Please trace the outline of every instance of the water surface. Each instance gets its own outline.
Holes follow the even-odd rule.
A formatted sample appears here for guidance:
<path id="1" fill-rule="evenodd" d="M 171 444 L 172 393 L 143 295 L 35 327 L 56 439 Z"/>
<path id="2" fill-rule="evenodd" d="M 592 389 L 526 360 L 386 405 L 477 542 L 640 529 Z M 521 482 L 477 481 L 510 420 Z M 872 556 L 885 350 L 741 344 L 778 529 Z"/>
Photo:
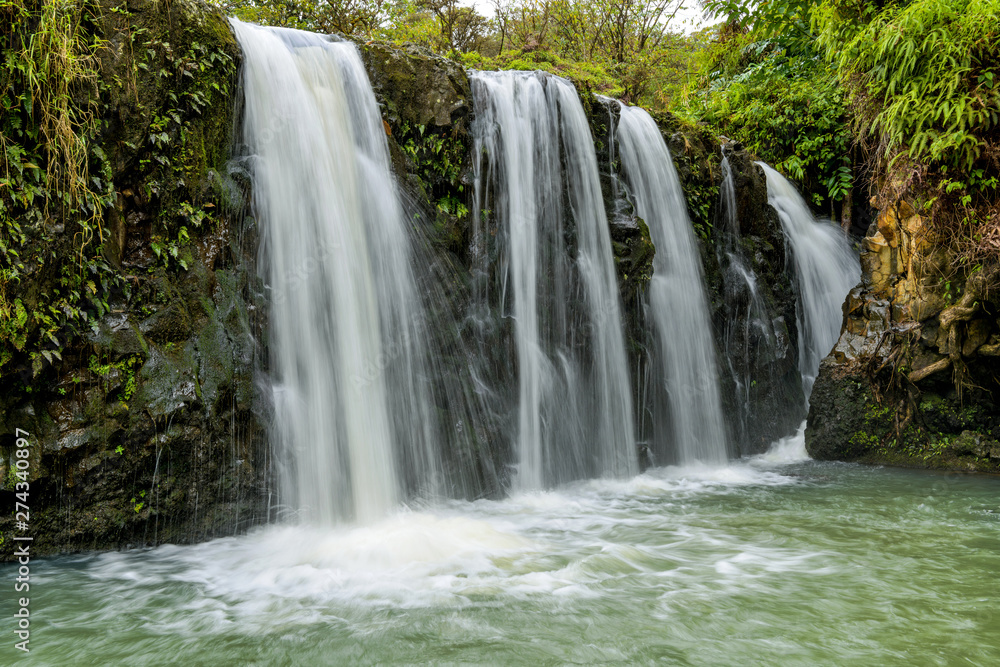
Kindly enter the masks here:
<path id="1" fill-rule="evenodd" d="M 625 481 L 591 481 L 499 501 L 457 502 L 407 510 L 370 527 L 317 530 L 283 526 L 193 546 L 57 558 L 32 564 L 32 652 L 18 664 L 240 665 L 437 664 L 899 665 L 994 665 L 1000 663 L 1000 479 L 801 461 L 789 463 L 802 444 L 791 440 L 774 454 L 720 468 L 665 468 Z M 0 662 L 8 664 L 14 648 L 5 641 Z"/>

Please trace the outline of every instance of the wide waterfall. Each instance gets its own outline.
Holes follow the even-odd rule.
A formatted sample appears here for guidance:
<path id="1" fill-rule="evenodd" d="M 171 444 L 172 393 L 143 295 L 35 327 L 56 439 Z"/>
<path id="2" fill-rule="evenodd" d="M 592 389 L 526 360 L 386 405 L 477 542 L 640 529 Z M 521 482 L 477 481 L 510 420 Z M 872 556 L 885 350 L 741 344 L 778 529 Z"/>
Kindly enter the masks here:
<path id="1" fill-rule="evenodd" d="M 255 214 L 261 235 L 260 272 L 269 290 L 269 350 L 275 414 L 273 436 L 280 450 L 282 504 L 301 511 L 310 522 L 328 524 L 343 520 L 371 521 L 393 509 L 404 493 L 401 470 L 424 490 L 433 490 L 440 473 L 434 448 L 435 428 L 425 373 L 425 324 L 411 268 L 409 239 L 390 166 L 388 146 L 376 102 L 355 46 L 309 33 L 253 26 L 233 20 L 232 24 L 244 54 L 245 115 L 242 132 L 253 176 Z"/>
<path id="2" fill-rule="evenodd" d="M 829 354 L 839 337 L 843 318 L 842 305 L 847 294 L 860 280 L 861 273 L 860 264 L 845 234 L 831 223 L 816 219 L 805 201 L 790 182 L 772 168 L 763 163 L 759 163 L 766 173 L 769 204 L 777 210 L 783 230 L 790 247 L 798 298 L 799 362 L 805 396 L 808 400 L 822 359 Z"/>
<path id="3" fill-rule="evenodd" d="M 514 318 L 518 391 L 516 439 L 518 454 L 517 487 L 536 490 L 569 479 L 598 476 L 626 476 L 637 472 L 631 393 L 623 338 L 621 313 L 609 233 L 602 200 L 593 141 L 576 89 L 565 79 L 537 73 L 509 72 L 472 72 L 476 120 L 474 125 L 477 205 L 483 210 L 493 210 L 498 221 L 499 267 L 496 272 L 504 315 Z"/>
<path id="4" fill-rule="evenodd" d="M 625 179 L 634 198 L 637 214 L 647 222 L 656 251 L 653 262 L 654 272 L 649 288 L 649 318 L 652 322 L 656 343 L 650 354 L 653 435 L 652 448 L 654 454 L 666 457 L 675 451 L 680 463 L 723 464 L 728 458 L 726 431 L 721 409 L 717 367 L 705 284 L 694 233 L 686 211 L 686 203 L 669 151 L 655 122 L 644 109 L 622 105 L 617 131 Z"/>

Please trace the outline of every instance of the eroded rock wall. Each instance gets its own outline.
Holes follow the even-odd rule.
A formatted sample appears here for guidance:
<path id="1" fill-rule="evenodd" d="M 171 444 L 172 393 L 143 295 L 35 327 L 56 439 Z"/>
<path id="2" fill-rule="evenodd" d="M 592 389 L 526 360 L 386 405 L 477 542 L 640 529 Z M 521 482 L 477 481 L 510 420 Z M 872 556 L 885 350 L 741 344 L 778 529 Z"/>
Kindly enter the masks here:
<path id="1" fill-rule="evenodd" d="M 806 436 L 808 452 L 817 459 L 846 460 L 971 471 L 1000 471 L 1000 407 L 996 401 L 1000 393 L 1000 326 L 998 301 L 986 287 L 996 279 L 989 268 L 958 265 L 931 221 L 918 213 L 909 202 L 901 201 L 881 212 L 862 242 L 862 282 L 850 294 L 844 305 L 844 328 L 835 349 L 824 361 L 814 389 Z"/>

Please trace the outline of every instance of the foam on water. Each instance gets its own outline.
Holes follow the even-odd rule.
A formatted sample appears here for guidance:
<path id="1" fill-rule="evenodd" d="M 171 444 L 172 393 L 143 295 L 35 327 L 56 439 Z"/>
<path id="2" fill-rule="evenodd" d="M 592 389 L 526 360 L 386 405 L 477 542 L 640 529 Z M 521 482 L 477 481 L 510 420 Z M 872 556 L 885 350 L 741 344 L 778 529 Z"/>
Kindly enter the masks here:
<path id="1" fill-rule="evenodd" d="M 805 445 L 805 433 L 807 422 L 803 420 L 795 433 L 780 439 L 773 443 L 768 452 L 752 458 L 753 463 L 774 464 L 792 464 L 810 460 Z"/>
<path id="2" fill-rule="evenodd" d="M 277 527 L 205 544 L 42 561 L 32 571 L 32 604 L 46 612 L 37 619 L 39 635 L 46 637 L 45 655 L 32 653 L 26 664 L 89 664 L 93 654 L 112 664 L 151 665 L 167 654 L 184 663 L 259 664 L 323 664 L 462 662 L 536 664 L 554 660 L 575 663 L 824 664 L 830 654 L 841 656 L 844 664 L 882 664 L 885 645 L 905 652 L 917 642 L 924 648 L 950 645 L 974 664 L 994 664 L 1000 650 L 991 610 L 1000 602 L 989 586 L 1000 563 L 999 524 L 983 510 L 996 506 L 996 482 L 810 462 L 788 466 L 751 458 L 719 467 L 660 468 L 626 481 L 598 480 L 518 495 L 506 500 L 450 501 L 423 511 L 404 511 L 363 528 Z"/>
<path id="3" fill-rule="evenodd" d="M 234 602 L 239 613 L 255 614 L 274 605 L 279 599 L 359 605 L 394 605 L 464 604 L 468 595 L 490 594 L 517 597 L 545 591 L 587 596 L 597 593 L 589 587 L 623 569 L 650 570 L 660 556 L 658 549 L 611 541 L 603 534 L 616 530 L 634 508 L 668 496 L 682 501 L 701 494 L 724 493 L 749 485 L 794 485 L 794 479 L 739 463 L 722 468 L 680 467 L 655 470 L 626 481 L 592 480 L 545 492 L 523 493 L 502 501 L 449 502 L 433 511 L 404 511 L 372 525 L 352 528 L 272 527 L 238 538 L 226 538 L 190 547 L 165 546 L 147 552 L 106 554 L 94 558 L 87 568 L 88 579 L 104 588 L 155 587 L 174 584 L 196 585 L 210 599 Z M 191 613 L 213 615 L 218 609 L 201 598 Z M 651 516 L 638 522 L 662 525 L 662 518 Z M 705 539 L 704 535 L 691 535 L 683 538 Z"/>

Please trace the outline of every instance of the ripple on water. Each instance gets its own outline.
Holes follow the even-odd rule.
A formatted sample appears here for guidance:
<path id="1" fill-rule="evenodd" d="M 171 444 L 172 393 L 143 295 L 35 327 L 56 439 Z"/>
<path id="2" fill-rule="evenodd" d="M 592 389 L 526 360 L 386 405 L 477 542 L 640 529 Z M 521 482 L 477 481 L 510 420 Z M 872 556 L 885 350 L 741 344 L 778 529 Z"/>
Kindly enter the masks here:
<path id="1" fill-rule="evenodd" d="M 661 662 L 687 664 L 910 664 L 932 654 L 929 664 L 950 664 L 950 655 L 983 665 L 1000 662 L 1000 597 L 994 583 L 1000 567 L 1000 523 L 995 521 L 999 480 L 971 477 L 949 479 L 927 474 L 808 462 L 781 465 L 758 458 L 719 468 L 684 467 L 653 470 L 627 481 L 596 480 L 497 501 L 449 502 L 420 511 L 404 511 L 371 526 L 323 530 L 282 525 L 202 544 L 50 560 L 38 566 L 38 633 L 46 639 L 47 664 L 84 664 L 96 651 L 124 664 L 158 664 L 156 656 L 224 664 L 279 664 L 294 656 L 296 664 L 403 662 L 525 663 L 554 662 Z"/>

